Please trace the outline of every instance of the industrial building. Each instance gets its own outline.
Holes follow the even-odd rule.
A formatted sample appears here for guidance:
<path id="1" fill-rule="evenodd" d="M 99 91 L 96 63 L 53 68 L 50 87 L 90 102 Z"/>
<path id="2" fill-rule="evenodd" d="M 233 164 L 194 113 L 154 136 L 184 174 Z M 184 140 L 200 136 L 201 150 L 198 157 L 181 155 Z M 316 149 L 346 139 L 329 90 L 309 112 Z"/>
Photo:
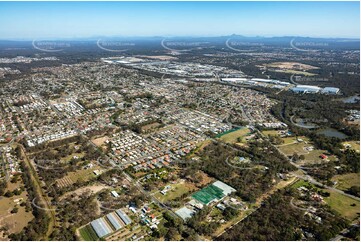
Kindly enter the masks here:
<path id="1" fill-rule="evenodd" d="M 114 213 L 110 213 L 106 215 L 107 218 L 116 230 L 118 230 L 124 226 L 122 225 L 120 219 L 119 221 L 118 215 L 117 217 Z"/>
<path id="2" fill-rule="evenodd" d="M 296 93 L 319 93 L 321 90 L 321 88 L 316 86 L 304 85 L 298 85 L 295 87 L 291 88 L 292 91 Z"/>
<path id="3" fill-rule="evenodd" d="M 196 211 L 192 209 L 190 209 L 186 207 L 181 207 L 183 208 L 178 209 L 175 213 L 185 221 L 186 219 L 190 218 L 194 215 Z"/>
<path id="4" fill-rule="evenodd" d="M 339 88 L 331 87 L 325 87 L 321 92 L 321 93 L 326 94 L 334 94 L 334 95 L 339 93 L 340 89 Z"/>
<path id="5" fill-rule="evenodd" d="M 131 219 L 120 209 L 119 209 L 117 210 L 116 211 L 116 212 L 118 215 L 122 220 L 125 224 L 126 225 L 130 224 L 131 223 Z"/>
<path id="6" fill-rule="evenodd" d="M 113 231 L 109 225 L 105 220 L 104 218 L 100 218 L 91 222 L 91 225 L 94 230 L 99 238 L 101 238 L 113 232 Z"/>
<path id="7" fill-rule="evenodd" d="M 218 201 L 229 195 L 231 193 L 236 191 L 235 189 L 220 181 L 217 181 L 212 184 L 208 186 L 193 194 L 192 197 L 193 198 L 198 201 L 204 204 L 205 205 L 207 205 L 215 201 Z"/>
<path id="8" fill-rule="evenodd" d="M 92 221 L 90 224 L 99 238 L 102 238 L 122 228 L 127 225 L 129 225 L 132 221 L 121 209 L 117 209 L 115 213 L 114 212 L 110 213 L 105 216 Z"/>

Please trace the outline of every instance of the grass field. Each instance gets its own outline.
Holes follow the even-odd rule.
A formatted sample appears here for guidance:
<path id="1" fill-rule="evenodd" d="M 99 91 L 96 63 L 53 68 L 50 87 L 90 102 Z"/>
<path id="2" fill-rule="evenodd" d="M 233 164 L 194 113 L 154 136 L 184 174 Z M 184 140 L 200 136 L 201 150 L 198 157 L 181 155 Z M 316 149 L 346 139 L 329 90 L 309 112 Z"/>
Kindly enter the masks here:
<path id="1" fill-rule="evenodd" d="M 99 239 L 92 227 L 89 224 L 79 229 L 79 232 L 82 238 L 82 240 L 87 241 L 95 241 Z"/>
<path id="2" fill-rule="evenodd" d="M 294 143 L 296 144 L 291 144 L 279 146 L 279 149 L 284 153 L 289 156 L 293 155 L 295 153 L 299 154 L 299 155 L 308 153 L 304 150 L 305 144 L 303 143 Z"/>
<path id="3" fill-rule="evenodd" d="M 242 128 L 238 130 L 237 130 L 221 136 L 220 139 L 225 142 L 228 143 L 237 143 L 238 141 L 237 139 L 240 137 L 242 137 L 242 141 L 243 143 L 243 138 L 246 136 L 251 132 L 250 129 L 246 128 Z"/>
<path id="4" fill-rule="evenodd" d="M 79 158 L 80 158 L 84 157 L 85 153 L 86 152 L 81 152 L 83 153 L 74 153 L 65 157 L 64 157 L 59 160 L 63 163 L 67 163 L 68 162 L 75 156 Z"/>
<path id="5" fill-rule="evenodd" d="M 22 199 L 22 201 L 26 201 L 28 199 L 27 196 L 28 195 L 26 191 L 24 191 L 19 195 L 14 195 L 13 197 L 9 197 L 0 196 L 0 228 L 6 225 L 9 227 L 8 232 L 11 233 L 16 233 L 21 232 L 24 227 L 34 218 L 33 213 L 25 211 L 25 207 L 22 207 L 13 201 L 17 199 Z M 16 183 L 9 183 L 8 190 L 12 191 L 18 188 L 23 184 L 21 179 Z M 13 214 L 12 215 L 11 211 L 14 207 L 18 207 L 18 212 Z"/>
<path id="6" fill-rule="evenodd" d="M 290 137 L 285 137 L 281 139 L 285 142 L 280 146 L 294 143 L 298 143 L 297 139 L 301 139 L 304 141 L 300 143 L 304 143 L 304 142 L 308 144 L 310 143 L 310 142 L 309 138 L 308 138 L 304 136 L 300 136 L 296 138 L 297 137 L 294 136 Z"/>
<path id="7" fill-rule="evenodd" d="M 338 212 L 341 216 L 351 221 L 355 219 L 359 216 L 360 208 L 360 202 L 349 197 L 343 195 L 339 193 L 332 191 L 328 190 L 326 191 L 330 192 L 330 196 L 324 199 L 329 206 L 334 210 Z M 355 204 L 355 207 L 350 205 Z"/>
<path id="8" fill-rule="evenodd" d="M 314 185 L 306 181 L 301 179 L 301 180 L 298 181 L 291 185 L 293 186 L 290 187 L 295 188 L 296 188 L 296 189 L 300 187 L 302 187 L 302 186 L 307 188 L 308 187 L 314 187 Z"/>
<path id="9" fill-rule="evenodd" d="M 339 175 L 335 175 L 332 179 L 332 181 L 337 181 L 337 183 L 336 187 L 339 189 L 343 190 L 347 190 L 352 186 L 360 186 L 360 174 L 358 173 L 349 173 L 347 174 Z"/>
<path id="10" fill-rule="evenodd" d="M 156 193 L 155 196 L 158 199 L 162 202 L 170 201 L 182 196 L 182 195 L 192 191 L 196 190 L 196 186 L 190 183 L 180 183 L 178 184 L 171 185 L 171 189 L 165 194 L 167 195 L 163 195 L 159 192 Z"/>
<path id="11" fill-rule="evenodd" d="M 327 189 L 321 189 L 330 193 L 330 197 L 324 197 L 324 201 L 334 210 L 340 214 L 343 217 L 351 221 L 357 218 L 359 214 L 358 214 L 360 210 L 360 202 L 356 200 L 339 193 Z M 313 187 L 316 188 L 316 187 L 308 182 L 303 180 L 299 180 L 291 186 L 294 188 L 298 188 L 302 186 L 309 188 Z M 355 204 L 355 207 L 350 205 Z"/>
<path id="12" fill-rule="evenodd" d="M 297 142 L 295 137 L 288 137 L 282 139 L 286 142 L 283 144 L 278 146 L 278 147 L 284 154 L 288 156 L 292 156 L 295 152 L 299 155 L 304 155 L 305 159 L 299 162 L 306 164 L 309 163 L 316 163 L 323 162 L 323 161 L 320 157 L 320 155 L 325 153 L 328 151 L 324 150 L 317 150 L 317 149 L 309 151 L 305 150 L 305 147 L 309 147 L 314 145 L 308 141 L 310 140 L 304 137 L 298 137 L 304 141 L 302 142 Z M 329 157 L 329 160 L 333 160 L 336 158 L 332 157 Z"/>
<path id="13" fill-rule="evenodd" d="M 195 149 L 188 154 L 187 157 L 191 158 L 192 157 L 196 154 L 202 151 L 205 147 L 211 143 L 213 142 L 210 140 L 205 140 L 201 142 L 197 144 L 197 145 L 196 149 Z"/>
<path id="14" fill-rule="evenodd" d="M 261 132 L 263 133 L 263 134 L 267 136 L 270 135 L 278 135 L 278 131 L 276 130 L 266 130 Z"/>
<path id="15" fill-rule="evenodd" d="M 361 144 L 357 143 L 357 141 L 349 141 L 341 143 L 344 145 L 351 145 L 351 149 L 353 149 L 359 152 L 360 152 L 360 145 Z"/>
<path id="16" fill-rule="evenodd" d="M 73 172 L 69 172 L 68 175 L 64 176 L 63 178 L 57 179 L 57 183 L 59 187 L 65 187 L 73 184 L 78 181 L 87 181 L 91 179 L 96 177 L 93 171 L 99 169 L 99 167 L 93 167 L 95 168 L 88 169 L 84 169 Z"/>

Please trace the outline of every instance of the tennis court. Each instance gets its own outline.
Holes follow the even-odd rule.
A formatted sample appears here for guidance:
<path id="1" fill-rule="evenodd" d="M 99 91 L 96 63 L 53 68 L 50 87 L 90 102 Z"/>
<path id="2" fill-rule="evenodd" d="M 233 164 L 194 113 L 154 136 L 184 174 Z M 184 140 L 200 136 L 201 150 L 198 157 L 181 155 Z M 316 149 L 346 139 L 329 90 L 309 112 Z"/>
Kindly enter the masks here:
<path id="1" fill-rule="evenodd" d="M 193 198 L 206 205 L 216 199 L 218 200 L 224 197 L 223 191 L 219 188 L 213 185 L 210 185 L 197 192 L 192 195 Z"/>

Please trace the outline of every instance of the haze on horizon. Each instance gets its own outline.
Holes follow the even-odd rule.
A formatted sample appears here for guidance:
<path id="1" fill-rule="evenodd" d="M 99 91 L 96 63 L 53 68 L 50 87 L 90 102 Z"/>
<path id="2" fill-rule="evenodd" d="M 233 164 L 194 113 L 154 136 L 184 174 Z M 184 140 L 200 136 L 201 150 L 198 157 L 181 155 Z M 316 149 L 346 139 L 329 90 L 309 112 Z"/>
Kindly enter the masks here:
<path id="1" fill-rule="evenodd" d="M 68 38 L 86 38 L 96 36 L 216 36 L 236 34 L 248 36 L 291 36 L 360 38 L 360 2 L 354 2 L 0 2 L 0 34 L 0 39 Z"/>

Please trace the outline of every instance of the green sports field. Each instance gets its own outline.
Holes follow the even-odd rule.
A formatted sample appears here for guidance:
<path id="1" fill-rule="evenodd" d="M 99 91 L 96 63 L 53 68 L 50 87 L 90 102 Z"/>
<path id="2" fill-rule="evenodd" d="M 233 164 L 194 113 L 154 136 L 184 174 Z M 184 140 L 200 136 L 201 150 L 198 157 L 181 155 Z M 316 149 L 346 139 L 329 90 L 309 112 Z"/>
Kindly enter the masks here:
<path id="1" fill-rule="evenodd" d="M 219 188 L 213 185 L 210 185 L 193 194 L 192 197 L 202 203 L 207 205 L 208 204 L 215 199 L 220 199 L 224 197 L 223 191 Z"/>

